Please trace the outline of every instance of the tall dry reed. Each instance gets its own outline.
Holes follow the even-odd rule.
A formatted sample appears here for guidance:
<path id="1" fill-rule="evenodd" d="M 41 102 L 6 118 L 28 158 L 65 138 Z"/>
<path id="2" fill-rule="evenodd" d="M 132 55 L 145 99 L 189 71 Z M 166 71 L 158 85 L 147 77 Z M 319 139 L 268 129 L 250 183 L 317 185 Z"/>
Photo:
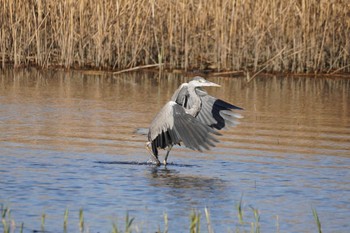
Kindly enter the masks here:
<path id="1" fill-rule="evenodd" d="M 12 62 L 15 66 L 34 64 L 44 67 L 55 65 L 66 67 L 88 67 L 104 69 L 123 69 L 148 64 L 163 63 L 169 68 L 192 69 L 236 70 L 300 72 L 350 72 L 350 2 L 346 0 L 219 0 L 103 0 L 99 1 L 75 0 L 1 0 L 0 9 L 0 57 L 3 66 Z"/>

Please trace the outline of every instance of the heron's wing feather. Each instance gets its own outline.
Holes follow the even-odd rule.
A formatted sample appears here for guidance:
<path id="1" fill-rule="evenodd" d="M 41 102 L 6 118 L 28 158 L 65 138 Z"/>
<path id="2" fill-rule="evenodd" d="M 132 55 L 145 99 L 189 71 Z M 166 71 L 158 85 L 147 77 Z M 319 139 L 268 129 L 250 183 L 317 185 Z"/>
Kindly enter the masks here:
<path id="1" fill-rule="evenodd" d="M 208 149 L 216 145 L 214 143 L 219 141 L 212 134 L 220 135 L 216 131 L 209 127 L 190 115 L 186 113 L 182 107 L 178 105 L 174 105 L 174 129 L 180 137 L 185 146 L 190 148 L 196 150 L 202 151 L 202 149 Z"/>
<path id="2" fill-rule="evenodd" d="M 202 149 L 209 149 L 209 147 L 214 146 L 214 143 L 218 141 L 212 134 L 218 134 L 215 130 L 204 124 L 195 118 L 185 112 L 185 110 L 179 105 L 175 103 L 177 102 L 170 101 L 160 111 L 152 122 L 149 131 L 148 139 L 152 142 L 152 149 L 154 154 L 157 155 L 157 148 L 164 148 L 183 142 L 185 146 L 194 150 L 202 151 Z"/>
<path id="3" fill-rule="evenodd" d="M 174 93 L 171 99 L 171 101 L 173 101 L 180 105 L 184 107 L 187 105 L 188 91 L 188 83 L 183 83 Z"/>
<path id="4" fill-rule="evenodd" d="M 231 110 L 242 110 L 242 108 L 236 106 L 214 97 L 207 94 L 207 92 L 201 89 L 196 89 L 196 92 L 201 99 L 201 109 L 197 116 L 196 115 L 197 119 L 207 125 L 219 130 L 228 126 L 232 126 L 237 124 L 237 119 L 242 118 L 240 114 L 234 112 Z"/>
<path id="5" fill-rule="evenodd" d="M 152 144 L 152 149 L 154 154 L 157 155 L 157 148 L 165 148 L 171 145 L 177 144 L 181 141 L 178 135 L 174 130 L 173 104 L 172 100 L 166 104 L 164 106 L 158 113 L 153 120 L 150 126 L 148 135 L 148 139 Z"/>

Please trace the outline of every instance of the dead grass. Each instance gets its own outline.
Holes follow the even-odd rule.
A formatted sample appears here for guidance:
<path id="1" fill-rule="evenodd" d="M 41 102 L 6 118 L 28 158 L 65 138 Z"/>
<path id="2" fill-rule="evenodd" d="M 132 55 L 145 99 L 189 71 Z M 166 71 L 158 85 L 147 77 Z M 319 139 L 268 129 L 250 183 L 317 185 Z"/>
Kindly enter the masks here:
<path id="1" fill-rule="evenodd" d="M 86 67 L 117 70 L 152 64 L 164 63 L 167 68 L 190 69 L 212 69 L 216 71 L 237 70 L 311 73 L 350 72 L 350 4 L 348 0 L 263 0 L 259 1 L 249 0 L 215 0 L 211 1 L 199 0 L 114 0 L 89 1 L 85 0 L 35 0 L 1 0 L 0 9 L 0 58 L 3 67 L 9 63 L 19 66 L 33 64 L 43 67 L 53 66 L 72 67 Z"/>

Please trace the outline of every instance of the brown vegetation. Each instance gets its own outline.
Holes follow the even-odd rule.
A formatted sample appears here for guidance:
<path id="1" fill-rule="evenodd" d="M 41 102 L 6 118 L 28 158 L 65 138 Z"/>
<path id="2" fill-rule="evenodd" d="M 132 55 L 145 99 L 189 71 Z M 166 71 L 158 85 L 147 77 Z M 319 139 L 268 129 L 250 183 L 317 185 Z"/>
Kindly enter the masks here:
<path id="1" fill-rule="evenodd" d="M 164 63 L 167 68 L 194 69 L 213 69 L 217 71 L 232 70 L 240 70 L 290 72 L 321 72 L 325 73 L 350 72 L 350 4 L 348 0 L 215 0 L 211 1 L 199 0 L 111 0 L 92 1 L 81 0 L 1 0 L 0 9 L 0 60 L 3 66 L 10 62 L 16 66 L 34 64 L 39 66 L 88 67 L 103 69 L 124 69 L 132 67 L 160 63 Z"/>

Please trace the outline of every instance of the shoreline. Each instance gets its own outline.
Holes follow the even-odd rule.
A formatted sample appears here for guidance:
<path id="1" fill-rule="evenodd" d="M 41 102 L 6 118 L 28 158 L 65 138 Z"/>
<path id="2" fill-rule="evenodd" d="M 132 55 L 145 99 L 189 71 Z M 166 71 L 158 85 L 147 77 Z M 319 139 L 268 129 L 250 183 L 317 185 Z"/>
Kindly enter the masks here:
<path id="1" fill-rule="evenodd" d="M 141 66 L 137 66 L 125 69 L 118 70 L 114 69 L 102 68 L 100 69 L 92 67 L 71 67 L 67 68 L 63 66 L 55 65 L 51 65 L 47 67 L 42 67 L 35 64 L 14 66 L 13 64 L 7 64 L 3 67 L 0 67 L 0 70 L 9 69 L 19 70 L 26 69 L 48 70 L 71 71 L 76 71 L 91 75 L 110 75 L 119 76 L 117 75 L 133 72 L 161 72 L 177 74 L 181 74 L 185 76 L 190 76 L 197 75 L 207 77 L 226 77 L 231 78 L 244 77 L 247 79 L 248 83 L 256 77 L 288 77 L 293 78 L 297 77 L 314 78 L 337 78 L 350 79 L 350 73 L 344 72 L 334 73 L 334 71 L 330 73 L 304 73 L 282 72 L 273 72 L 255 71 L 233 70 L 216 71 L 213 69 L 207 69 L 203 70 L 199 69 L 175 69 L 163 67 L 165 64 L 154 64 Z"/>

